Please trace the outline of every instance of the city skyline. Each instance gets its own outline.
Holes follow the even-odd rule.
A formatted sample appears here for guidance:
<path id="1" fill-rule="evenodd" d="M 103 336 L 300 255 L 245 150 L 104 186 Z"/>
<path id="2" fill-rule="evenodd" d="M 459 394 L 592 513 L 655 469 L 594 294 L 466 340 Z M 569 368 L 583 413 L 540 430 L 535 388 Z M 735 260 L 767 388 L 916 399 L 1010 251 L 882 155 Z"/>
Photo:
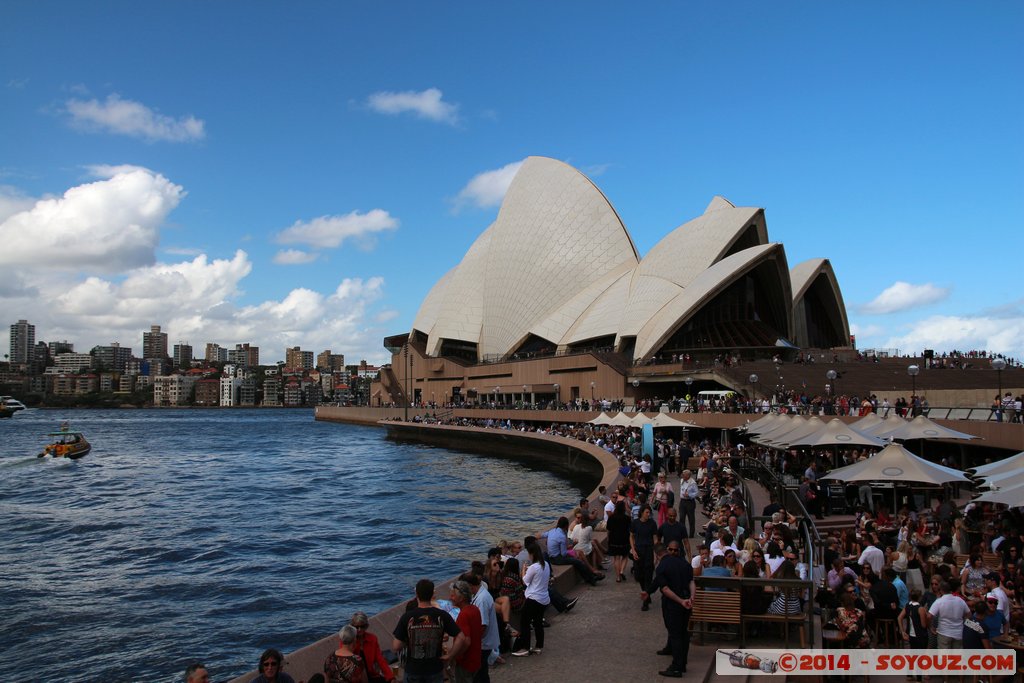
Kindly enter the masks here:
<path id="1" fill-rule="evenodd" d="M 694 4 L 650 10 L 594 3 L 541 7 L 409 6 L 394 10 L 369 6 L 274 8 L 222 6 L 55 5 L 14 1 L 0 9 L 0 123 L 6 133 L 0 170 L 0 316 L 0 345 L 9 348 L 8 325 L 24 318 L 36 325 L 38 340 L 71 340 L 84 350 L 115 341 L 141 349 L 141 331 L 160 320 L 171 344 L 190 342 L 197 358 L 206 342 L 254 344 L 272 364 L 293 347 L 343 350 L 348 357 L 386 363 L 383 336 L 408 331 L 430 284 L 439 280 L 495 218 L 504 192 L 524 157 L 543 154 L 573 164 L 600 185 L 644 256 L 657 240 L 720 194 L 740 206 L 765 207 L 771 242 L 785 242 L 789 265 L 825 255 L 833 262 L 859 348 L 987 350 L 1024 358 L 1024 300 L 1012 285 L 1024 239 L 1011 221 L 1024 205 L 1024 93 L 1014 50 L 1024 19 L 1021 4 L 898 6 Z"/>

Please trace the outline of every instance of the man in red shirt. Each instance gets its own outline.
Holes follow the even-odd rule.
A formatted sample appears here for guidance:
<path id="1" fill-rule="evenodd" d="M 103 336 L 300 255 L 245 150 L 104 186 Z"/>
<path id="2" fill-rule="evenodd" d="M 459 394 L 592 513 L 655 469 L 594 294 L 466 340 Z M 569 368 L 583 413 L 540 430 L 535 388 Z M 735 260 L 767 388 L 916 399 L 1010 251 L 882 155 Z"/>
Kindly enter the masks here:
<path id="1" fill-rule="evenodd" d="M 454 606 L 459 609 L 459 614 L 456 620 L 457 625 L 467 640 L 468 646 L 457 654 L 452 665 L 450 679 L 452 683 L 472 683 L 475 672 L 480 668 L 482 652 L 481 646 L 483 633 L 482 617 L 478 608 L 472 604 L 472 592 L 469 585 L 464 581 L 459 580 L 453 583 L 450 594 L 450 598 Z"/>

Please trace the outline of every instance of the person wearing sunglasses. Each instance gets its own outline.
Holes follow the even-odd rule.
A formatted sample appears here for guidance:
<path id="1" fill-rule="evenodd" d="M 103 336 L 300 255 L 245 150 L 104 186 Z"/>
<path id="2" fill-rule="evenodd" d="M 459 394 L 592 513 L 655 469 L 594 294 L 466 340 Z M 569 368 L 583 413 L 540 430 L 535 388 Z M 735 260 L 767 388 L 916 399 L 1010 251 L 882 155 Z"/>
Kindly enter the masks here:
<path id="1" fill-rule="evenodd" d="M 252 683 L 294 683 L 294 679 L 288 674 L 281 671 L 285 659 L 279 650 L 273 648 L 269 648 L 263 652 L 259 660 L 259 675 L 253 679 Z"/>
<path id="2" fill-rule="evenodd" d="M 394 674 L 381 649 L 378 638 L 369 631 L 369 618 L 364 612 L 358 611 L 351 616 L 350 625 L 356 629 L 356 639 L 351 650 L 362 657 L 366 667 L 368 683 L 390 683 L 394 678 Z"/>

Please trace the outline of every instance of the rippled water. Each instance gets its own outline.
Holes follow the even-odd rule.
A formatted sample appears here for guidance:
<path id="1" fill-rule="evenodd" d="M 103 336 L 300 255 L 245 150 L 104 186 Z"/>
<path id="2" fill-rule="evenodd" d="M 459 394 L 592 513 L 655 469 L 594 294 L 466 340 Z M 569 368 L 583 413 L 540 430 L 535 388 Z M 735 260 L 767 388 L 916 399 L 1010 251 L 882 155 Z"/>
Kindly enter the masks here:
<path id="1" fill-rule="evenodd" d="M 0 596 L 4 614 L 0 631 L 9 670 L 19 680 L 72 681 L 178 681 L 188 662 L 198 659 L 207 663 L 218 681 L 252 669 L 264 647 L 294 650 L 333 632 L 357 609 L 374 613 L 410 596 L 414 582 L 423 575 L 439 580 L 455 575 L 499 539 L 524 535 L 568 510 L 587 485 L 510 461 L 385 440 L 382 429 L 315 422 L 307 410 L 89 410 L 65 412 L 30 410 L 0 421 Z M 93 452 L 77 462 L 35 458 L 46 436 L 65 416 L 93 442 Z"/>

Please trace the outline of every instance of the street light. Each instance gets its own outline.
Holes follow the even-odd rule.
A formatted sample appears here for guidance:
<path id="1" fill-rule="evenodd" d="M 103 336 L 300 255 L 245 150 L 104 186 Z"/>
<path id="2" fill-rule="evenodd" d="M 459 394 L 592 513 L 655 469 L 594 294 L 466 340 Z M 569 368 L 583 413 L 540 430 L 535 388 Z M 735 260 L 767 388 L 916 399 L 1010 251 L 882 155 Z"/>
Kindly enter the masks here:
<path id="1" fill-rule="evenodd" d="M 997 395 L 998 407 L 997 405 L 998 414 L 1002 417 L 1002 402 L 1001 373 L 1005 368 L 1007 364 L 1003 358 L 996 358 L 991 361 L 992 366 L 997 372 L 998 391 Z"/>
<path id="2" fill-rule="evenodd" d="M 591 380 L 590 384 L 592 401 L 594 400 L 595 396 L 595 392 L 596 382 Z"/>
<path id="3" fill-rule="evenodd" d="M 501 387 L 496 385 L 495 390 L 495 402 L 497 405 L 498 397 L 499 396 L 501 391 Z"/>
<path id="4" fill-rule="evenodd" d="M 523 407 L 525 408 L 527 404 L 526 397 L 527 385 L 523 384 L 525 385 L 522 385 L 522 399 Z"/>
<path id="5" fill-rule="evenodd" d="M 748 378 L 748 380 L 751 385 L 751 398 L 752 400 L 756 398 L 756 386 L 759 380 L 758 374 L 751 374 Z"/>
<path id="6" fill-rule="evenodd" d="M 838 394 L 837 393 L 836 381 L 838 377 L 838 373 L 833 369 L 831 369 L 826 372 L 826 377 L 830 383 L 830 392 L 834 395 Z"/>
<path id="7" fill-rule="evenodd" d="M 908 366 L 907 371 L 908 375 L 910 375 L 912 379 L 912 403 L 914 398 L 916 395 L 916 377 L 920 371 L 919 365 L 913 364 Z"/>

